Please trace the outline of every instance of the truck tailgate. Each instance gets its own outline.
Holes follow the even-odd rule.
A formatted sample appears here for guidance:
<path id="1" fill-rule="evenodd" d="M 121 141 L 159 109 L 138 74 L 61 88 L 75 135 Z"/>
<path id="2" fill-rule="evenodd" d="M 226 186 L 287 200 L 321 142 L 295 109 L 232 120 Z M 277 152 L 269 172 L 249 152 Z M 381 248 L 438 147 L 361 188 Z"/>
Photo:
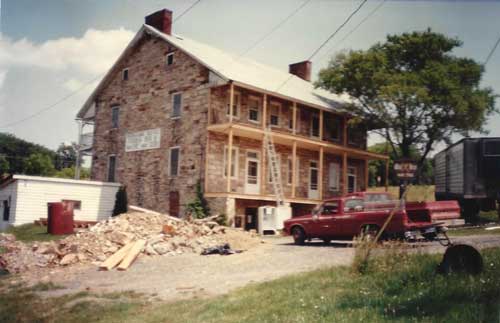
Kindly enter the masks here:
<path id="1" fill-rule="evenodd" d="M 416 215 L 417 213 L 421 216 L 425 215 L 429 217 L 433 222 L 445 220 L 456 219 L 460 218 L 460 207 L 457 201 L 449 200 L 451 201 L 422 202 L 410 202 L 406 203 L 406 209 L 409 215 L 410 219 L 414 220 L 411 215 L 412 213 Z"/>

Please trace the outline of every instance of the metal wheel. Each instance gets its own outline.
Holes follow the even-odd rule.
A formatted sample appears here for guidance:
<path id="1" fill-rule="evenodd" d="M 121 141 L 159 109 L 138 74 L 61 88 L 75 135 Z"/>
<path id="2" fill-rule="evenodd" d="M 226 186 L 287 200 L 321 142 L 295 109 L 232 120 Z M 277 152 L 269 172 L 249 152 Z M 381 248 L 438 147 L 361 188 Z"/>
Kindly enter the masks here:
<path id="1" fill-rule="evenodd" d="M 292 234 L 294 241 L 295 244 L 298 245 L 304 245 L 305 243 L 305 239 L 306 239 L 304 230 L 302 228 L 298 227 L 294 227 L 292 230 Z"/>

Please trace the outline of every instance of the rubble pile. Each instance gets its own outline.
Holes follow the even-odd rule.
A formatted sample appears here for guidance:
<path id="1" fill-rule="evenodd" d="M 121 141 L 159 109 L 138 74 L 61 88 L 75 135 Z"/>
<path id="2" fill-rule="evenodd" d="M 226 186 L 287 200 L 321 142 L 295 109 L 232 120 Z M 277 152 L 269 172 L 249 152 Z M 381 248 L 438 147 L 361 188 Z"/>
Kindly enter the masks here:
<path id="1" fill-rule="evenodd" d="M 88 229 L 81 229 L 74 234 L 56 242 L 45 242 L 29 245 L 16 241 L 12 235 L 0 235 L 0 246 L 7 248 L 7 253 L 0 255 L 7 264 L 7 269 L 11 272 L 18 272 L 28 270 L 33 267 L 45 267 L 51 265 L 58 265 L 65 266 L 77 263 L 92 263 L 98 266 L 121 248 L 132 241 L 145 240 L 146 244 L 140 253 L 151 256 L 160 255 L 171 256 L 184 253 L 201 253 L 204 249 L 218 245 L 228 243 L 235 249 L 247 250 L 261 243 L 254 234 L 223 226 L 209 220 L 199 220 L 185 221 L 162 214 L 131 212 L 98 223 Z"/>

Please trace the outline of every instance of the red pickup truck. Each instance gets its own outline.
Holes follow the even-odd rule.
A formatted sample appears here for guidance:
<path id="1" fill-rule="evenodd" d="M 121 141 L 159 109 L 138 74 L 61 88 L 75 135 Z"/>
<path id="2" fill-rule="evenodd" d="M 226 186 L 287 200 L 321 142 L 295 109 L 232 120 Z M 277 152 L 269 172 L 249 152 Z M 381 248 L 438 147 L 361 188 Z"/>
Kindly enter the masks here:
<path id="1" fill-rule="evenodd" d="M 349 240 L 362 233 L 375 234 L 382 226 L 396 204 L 393 200 L 375 202 L 354 194 L 350 196 L 329 199 L 314 209 L 312 214 L 292 218 L 284 221 L 284 234 L 292 235 L 296 244 L 303 245 L 307 239 L 318 238 L 328 243 L 332 240 Z M 422 212 L 409 212 L 403 208 L 397 210 L 384 232 L 384 237 L 397 237 L 410 240 L 415 239 L 420 235 L 429 240 L 433 240 L 441 233 L 446 231 L 446 227 L 439 223 L 433 223 L 429 214 Z"/>

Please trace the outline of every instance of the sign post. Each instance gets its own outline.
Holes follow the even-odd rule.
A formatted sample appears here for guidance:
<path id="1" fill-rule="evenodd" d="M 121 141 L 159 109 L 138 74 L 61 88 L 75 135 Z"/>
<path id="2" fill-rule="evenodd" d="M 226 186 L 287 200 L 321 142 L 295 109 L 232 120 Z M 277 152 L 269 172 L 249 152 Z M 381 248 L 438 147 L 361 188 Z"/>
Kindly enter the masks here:
<path id="1" fill-rule="evenodd" d="M 407 186 L 409 181 L 414 178 L 417 170 L 416 162 L 410 159 L 406 158 L 405 159 L 401 159 L 394 162 L 394 169 L 398 178 L 400 179 L 400 183 L 399 198 L 401 199 Z"/>

